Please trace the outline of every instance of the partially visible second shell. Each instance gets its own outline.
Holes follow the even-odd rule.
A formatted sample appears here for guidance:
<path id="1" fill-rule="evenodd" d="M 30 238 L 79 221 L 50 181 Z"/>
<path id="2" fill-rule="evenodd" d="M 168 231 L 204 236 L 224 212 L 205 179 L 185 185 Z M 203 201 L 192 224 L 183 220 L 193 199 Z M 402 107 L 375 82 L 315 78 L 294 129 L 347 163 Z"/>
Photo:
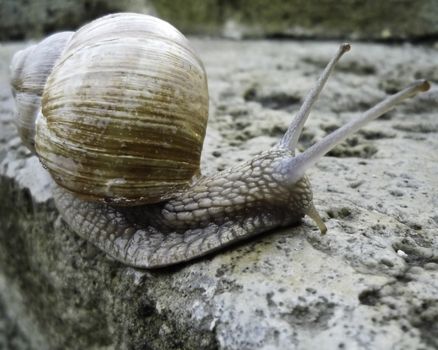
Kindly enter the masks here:
<path id="1" fill-rule="evenodd" d="M 124 205 L 157 202 L 170 197 L 171 193 L 185 186 L 199 170 L 200 157 L 208 118 L 208 92 L 206 75 L 202 63 L 184 36 L 168 23 L 153 17 L 139 14 L 115 14 L 96 20 L 78 30 L 69 42 L 47 81 L 42 103 L 42 115 L 37 122 L 36 150 L 43 164 L 47 167 L 58 184 L 86 199 L 109 202 Z"/>
<path id="2" fill-rule="evenodd" d="M 35 121 L 41 108 L 41 98 L 47 78 L 51 72 L 55 63 L 73 32 L 62 32 L 50 36 L 38 44 L 31 46 L 16 53 L 13 58 L 10 66 L 11 84 L 16 104 L 16 113 L 15 122 L 20 135 L 24 143 L 31 151 L 35 152 L 34 144 L 35 132 Z"/>

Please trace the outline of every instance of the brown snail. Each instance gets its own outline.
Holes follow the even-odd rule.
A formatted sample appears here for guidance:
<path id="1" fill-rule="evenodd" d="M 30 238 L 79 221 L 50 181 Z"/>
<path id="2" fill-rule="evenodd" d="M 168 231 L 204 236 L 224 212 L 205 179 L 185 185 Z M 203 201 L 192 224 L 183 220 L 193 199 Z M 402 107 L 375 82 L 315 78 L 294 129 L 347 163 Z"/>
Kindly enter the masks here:
<path id="1" fill-rule="evenodd" d="M 12 85 L 17 105 L 17 123 L 24 142 L 35 151 L 58 185 L 54 191 L 55 203 L 64 219 L 75 232 L 119 261 L 133 266 L 150 268 L 170 265 L 196 258 L 277 227 L 286 226 L 299 222 L 304 215 L 311 217 L 324 234 L 326 228 L 312 203 L 312 191 L 304 172 L 338 143 L 370 121 L 385 113 L 403 100 L 429 88 L 428 81 L 418 81 L 384 100 L 358 118 L 346 124 L 300 154 L 295 155 L 295 147 L 311 108 L 340 57 L 351 48 L 344 43 L 327 66 L 315 86 L 306 97 L 302 106 L 284 136 L 276 146 L 239 165 L 207 177 L 200 174 L 199 165 L 208 114 L 208 95 L 206 75 L 202 63 L 184 36 L 168 23 L 153 17 L 139 14 L 114 14 L 95 20 L 73 33 L 60 33 L 16 54 L 12 62 Z"/>

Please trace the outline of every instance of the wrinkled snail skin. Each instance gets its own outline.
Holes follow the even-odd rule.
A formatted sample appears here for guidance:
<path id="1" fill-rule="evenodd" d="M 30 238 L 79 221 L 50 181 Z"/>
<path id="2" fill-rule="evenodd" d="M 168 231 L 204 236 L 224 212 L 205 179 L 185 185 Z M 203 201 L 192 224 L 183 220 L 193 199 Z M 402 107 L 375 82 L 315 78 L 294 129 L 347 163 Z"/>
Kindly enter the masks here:
<path id="1" fill-rule="evenodd" d="M 186 190 L 167 202 L 160 204 L 125 208 L 96 203 L 82 201 L 60 187 L 55 192 L 56 204 L 64 219 L 80 235 L 116 259 L 131 265 L 145 267 L 161 267 L 193 259 L 215 251 L 233 243 L 275 228 L 295 224 L 312 208 L 312 194 L 308 180 L 304 177 L 292 187 L 286 185 L 285 180 L 275 169 L 285 157 L 292 157 L 291 151 L 278 149 L 266 152 L 245 163 L 218 173 L 210 177 L 202 177 Z"/>
<path id="2" fill-rule="evenodd" d="M 115 14 L 96 20 L 78 30 L 68 41 L 48 77 L 42 93 L 42 109 L 37 122 L 36 149 L 42 163 L 55 178 L 54 197 L 57 208 L 71 229 L 115 259 L 131 266 L 146 268 L 157 268 L 191 260 L 219 250 L 229 245 L 276 228 L 297 224 L 306 215 L 313 219 L 323 234 L 327 229 L 312 203 L 312 191 L 305 172 L 327 152 L 365 124 L 383 114 L 405 99 L 430 88 L 427 81 L 416 81 L 395 95 L 390 96 L 362 115 L 327 136 L 301 154 L 295 155 L 296 145 L 310 111 L 337 62 L 351 46 L 342 44 L 307 96 L 284 136 L 276 146 L 243 163 L 210 176 L 200 175 L 198 166 L 208 114 L 208 92 L 202 64 L 181 33 L 165 22 L 149 16 L 133 14 Z M 136 137 L 137 129 L 158 132 L 145 141 Z M 125 55 L 111 55 L 111 50 L 121 44 L 126 45 Z M 124 165 L 117 161 L 128 160 L 127 173 L 114 173 L 112 167 L 123 170 Z M 181 169 L 186 164 L 182 174 L 173 177 L 172 169 Z M 140 68 L 144 65 L 151 68 L 144 73 Z M 126 123 L 128 137 L 121 132 Z M 166 180 L 150 178 L 161 174 Z M 85 132 L 85 142 L 80 139 L 80 132 Z M 142 155 L 137 152 L 141 149 L 151 151 Z M 146 51 L 145 42 L 153 51 Z M 89 71 L 79 71 L 85 65 Z M 160 152 L 168 155 L 159 159 Z M 64 170 L 68 180 L 61 177 Z M 185 83 L 181 77 L 191 79 Z M 97 159 L 102 153 L 104 161 Z M 17 53 L 16 63 L 22 54 Z M 133 174 L 133 169 L 143 171 Z M 132 196 L 128 185 L 132 185 Z"/>

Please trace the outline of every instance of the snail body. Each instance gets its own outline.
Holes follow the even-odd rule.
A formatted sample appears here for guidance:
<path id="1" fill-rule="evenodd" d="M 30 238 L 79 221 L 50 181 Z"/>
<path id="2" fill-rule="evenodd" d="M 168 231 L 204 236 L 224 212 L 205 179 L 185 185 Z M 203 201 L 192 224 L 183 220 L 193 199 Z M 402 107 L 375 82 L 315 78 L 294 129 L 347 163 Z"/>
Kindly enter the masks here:
<path id="1" fill-rule="evenodd" d="M 342 45 L 310 92 L 282 140 L 274 147 L 241 164 L 209 176 L 200 175 L 199 164 L 208 116 L 208 91 L 206 75 L 202 63 L 185 37 L 168 23 L 150 16 L 135 14 L 116 14 L 103 17 L 84 26 L 74 33 L 56 34 L 62 38 L 52 61 L 40 63 L 38 87 L 34 100 L 41 103 L 41 108 L 34 106 L 30 117 L 19 103 L 29 77 L 23 75 L 27 68 L 24 51 L 17 53 L 12 62 L 12 84 L 17 103 L 18 128 L 27 125 L 29 132 L 19 131 L 28 146 L 35 144 L 35 151 L 57 184 L 54 190 L 55 203 L 63 218 L 74 231 L 116 259 L 129 265 L 148 268 L 167 266 L 202 256 L 234 243 L 278 227 L 296 224 L 306 215 L 310 216 L 324 234 L 326 228 L 312 203 L 312 193 L 305 171 L 339 142 L 368 122 L 389 110 L 398 102 L 428 88 L 428 82 L 421 81 L 386 99 L 359 118 L 345 125 L 299 155 L 295 155 L 295 147 L 311 108 L 339 58 L 350 49 L 348 44 Z M 43 53 L 44 46 L 57 38 L 50 37 L 36 46 Z"/>

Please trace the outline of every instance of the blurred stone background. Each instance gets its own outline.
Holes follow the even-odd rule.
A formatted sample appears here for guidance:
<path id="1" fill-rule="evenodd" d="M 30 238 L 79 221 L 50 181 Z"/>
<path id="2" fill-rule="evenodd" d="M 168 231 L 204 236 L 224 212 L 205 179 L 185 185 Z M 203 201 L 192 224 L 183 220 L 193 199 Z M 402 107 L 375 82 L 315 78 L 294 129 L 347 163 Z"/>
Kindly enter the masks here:
<path id="1" fill-rule="evenodd" d="M 105 14 L 120 11 L 131 11 L 156 15 L 170 22 L 186 34 L 199 34 L 232 38 L 288 37 L 301 38 L 322 38 L 326 39 L 341 38 L 369 40 L 429 40 L 438 36 L 438 1 L 434 0 L 411 1 L 407 0 L 391 0 L 387 1 L 373 0 L 364 1 L 360 0 L 323 1 L 311 0 L 230 0 L 188 0 L 182 1 L 162 0 L 0 0 L 0 40 L 19 40 L 40 37 L 48 33 L 68 29 L 75 29 L 82 24 Z"/>

